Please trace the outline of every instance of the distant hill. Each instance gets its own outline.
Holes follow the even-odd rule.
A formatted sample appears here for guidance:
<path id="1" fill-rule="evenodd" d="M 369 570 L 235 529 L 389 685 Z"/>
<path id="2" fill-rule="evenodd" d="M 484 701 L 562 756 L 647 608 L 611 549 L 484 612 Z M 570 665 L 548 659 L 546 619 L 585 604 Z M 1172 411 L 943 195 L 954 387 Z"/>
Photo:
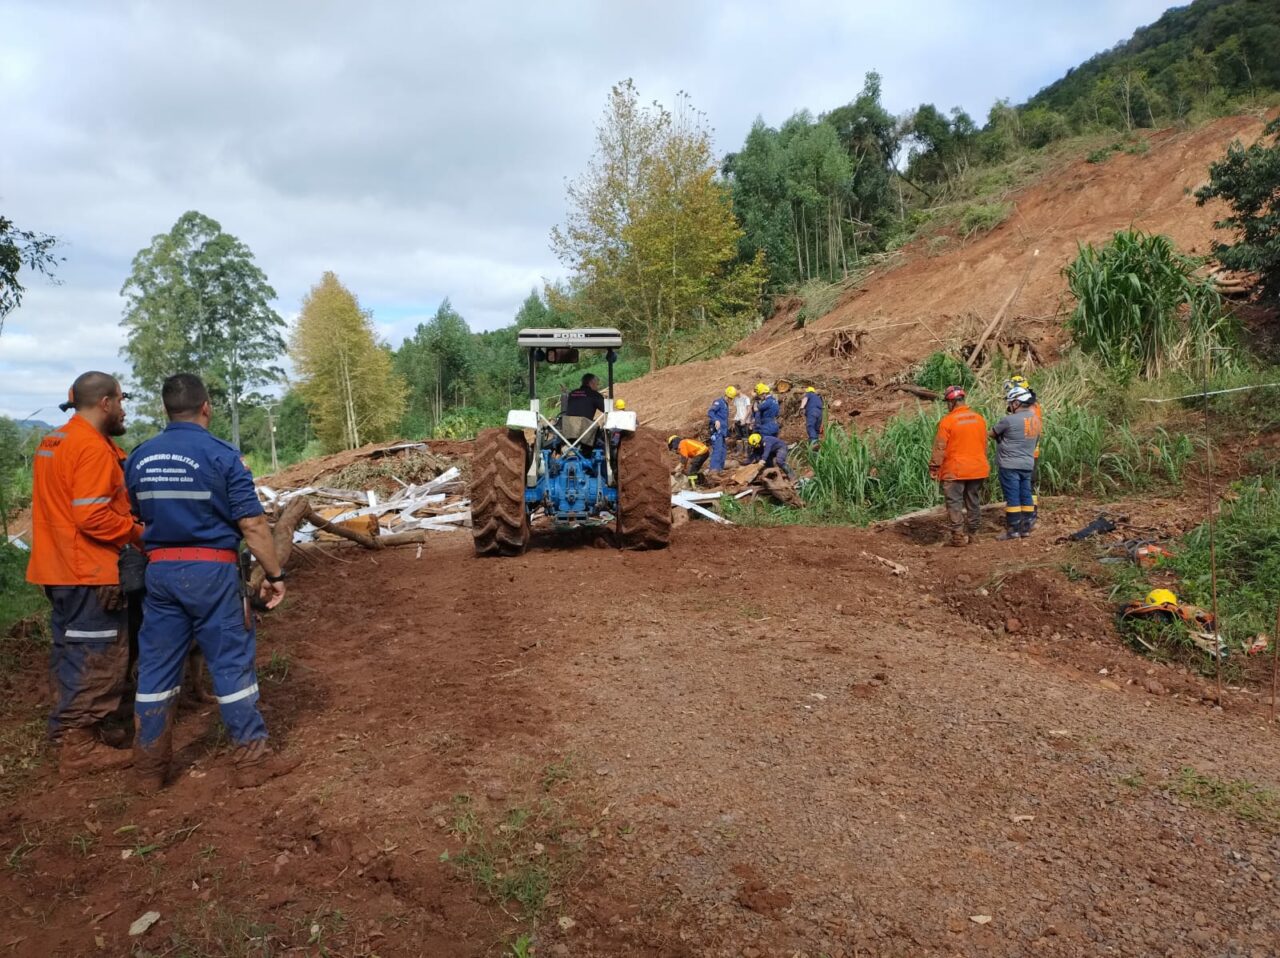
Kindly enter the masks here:
<path id="1" fill-rule="evenodd" d="M 41 420 L 24 419 L 15 421 L 19 428 L 30 431 L 36 431 L 42 433 L 52 431 L 54 427 L 53 425 Z"/>
<path id="2" fill-rule="evenodd" d="M 1189 5 L 1169 9 L 1154 24 L 1138 29 L 1130 39 L 1093 57 L 1032 97 L 1024 108 L 1046 108 L 1066 116 L 1079 126 L 1089 123 L 1125 121 L 1124 110 L 1129 108 L 1131 125 L 1152 126 L 1161 118 L 1181 119 L 1195 108 L 1223 105 L 1230 99 L 1280 90 L 1280 3 L 1275 0 L 1197 0 Z"/>

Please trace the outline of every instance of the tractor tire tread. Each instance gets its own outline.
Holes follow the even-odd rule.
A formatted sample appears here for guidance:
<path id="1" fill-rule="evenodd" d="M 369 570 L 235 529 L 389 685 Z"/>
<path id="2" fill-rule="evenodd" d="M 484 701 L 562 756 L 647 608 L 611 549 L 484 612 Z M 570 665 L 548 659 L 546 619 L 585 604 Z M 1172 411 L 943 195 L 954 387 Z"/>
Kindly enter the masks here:
<path id="1" fill-rule="evenodd" d="M 518 556 L 529 546 L 530 526 L 524 496 L 527 447 L 521 432 L 502 428 L 483 430 L 477 437 L 470 490 L 474 546 L 476 556 Z"/>
<path id="2" fill-rule="evenodd" d="M 670 477 L 665 445 L 658 434 L 648 429 L 637 429 L 635 433 L 621 437 L 618 452 L 618 481 L 619 487 L 617 527 L 619 546 L 624 549 L 637 551 L 663 549 L 669 544 L 672 521 Z"/>

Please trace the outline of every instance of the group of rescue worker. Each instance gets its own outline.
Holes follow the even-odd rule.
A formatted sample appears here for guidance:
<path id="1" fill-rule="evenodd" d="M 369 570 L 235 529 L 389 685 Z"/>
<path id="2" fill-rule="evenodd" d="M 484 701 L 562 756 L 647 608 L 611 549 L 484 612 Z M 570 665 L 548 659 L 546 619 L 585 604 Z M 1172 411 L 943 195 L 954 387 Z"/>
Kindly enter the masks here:
<path id="1" fill-rule="evenodd" d="M 75 411 L 68 421 L 43 437 L 34 456 L 31 553 L 26 578 L 43 587 L 51 605 L 52 643 L 50 669 L 54 698 L 47 729 L 57 750 L 59 773 L 67 777 L 132 764 L 135 790 L 152 794 L 167 783 L 172 761 L 175 714 L 189 652 L 200 650 L 231 746 L 230 779 L 237 787 L 252 787 L 295 767 L 297 760 L 269 749 L 254 663 L 255 633 L 251 599 L 264 608 L 275 608 L 285 595 L 284 574 L 251 475 L 235 447 L 210 434 L 211 397 L 196 375 L 181 373 L 165 379 L 160 394 L 168 422 L 164 430 L 126 455 L 115 440 L 126 433 L 126 394 L 113 376 L 92 370 L 76 378 L 61 409 Z M 265 573 L 255 597 L 250 595 L 239 549 L 242 540 Z M 131 637 L 130 612 L 135 622 L 141 623 Z"/>
<path id="2" fill-rule="evenodd" d="M 966 391 L 960 386 L 948 386 L 943 395 L 949 410 L 937 426 L 929 468 L 930 476 L 942 484 L 952 546 L 972 545 L 980 528 L 981 489 L 989 477 L 988 439 L 996 442 L 998 478 L 1005 498 L 1006 529 L 996 538 L 1004 541 L 1029 537 L 1038 519 L 1038 471 L 1043 425 L 1039 401 L 1026 378 L 1016 375 L 1004 383 L 1007 414 L 989 429 L 985 418 L 966 404 Z"/>
<path id="3" fill-rule="evenodd" d="M 710 404 L 707 413 L 707 441 L 675 435 L 668 437 L 668 446 L 684 460 L 686 475 L 695 482 L 705 465 L 709 473 L 718 475 L 724 470 L 730 443 L 735 446 L 740 456 L 747 464 L 762 463 L 767 467 L 777 467 L 794 479 L 794 473 L 788 462 L 788 445 L 780 438 L 780 403 L 768 384 L 759 381 L 754 388 L 754 395 L 749 397 L 732 384 Z M 799 405 L 805 418 L 807 438 L 811 447 L 816 447 L 822 438 L 824 409 L 823 398 L 814 386 L 807 386 Z"/>

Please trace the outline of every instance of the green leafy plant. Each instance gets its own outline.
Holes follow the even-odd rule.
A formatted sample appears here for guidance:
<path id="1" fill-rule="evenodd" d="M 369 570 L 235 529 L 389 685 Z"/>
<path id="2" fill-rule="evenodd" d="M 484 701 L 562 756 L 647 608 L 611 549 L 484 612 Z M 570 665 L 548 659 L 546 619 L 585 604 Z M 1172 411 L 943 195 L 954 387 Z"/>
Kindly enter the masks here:
<path id="1" fill-rule="evenodd" d="M 975 234 L 989 232 L 1007 219 L 1012 210 L 1011 204 L 1000 202 L 971 204 L 965 207 L 961 213 L 960 222 L 960 227 L 965 237 L 969 238 Z"/>
<path id="2" fill-rule="evenodd" d="M 925 359 L 913 376 L 915 384 L 940 393 L 949 385 L 960 385 L 967 389 L 974 385 L 975 377 L 971 368 L 961 360 L 949 353 L 935 352 Z"/>
<path id="3" fill-rule="evenodd" d="M 1076 260 L 1063 271 L 1077 304 L 1067 324 L 1077 343 L 1121 374 L 1155 377 L 1172 370 L 1227 365 L 1235 338 L 1235 325 L 1222 309 L 1220 298 L 1211 283 L 1194 275 L 1198 263 L 1177 251 L 1168 237 L 1131 230 L 1118 231 L 1105 246 L 1081 245 Z"/>

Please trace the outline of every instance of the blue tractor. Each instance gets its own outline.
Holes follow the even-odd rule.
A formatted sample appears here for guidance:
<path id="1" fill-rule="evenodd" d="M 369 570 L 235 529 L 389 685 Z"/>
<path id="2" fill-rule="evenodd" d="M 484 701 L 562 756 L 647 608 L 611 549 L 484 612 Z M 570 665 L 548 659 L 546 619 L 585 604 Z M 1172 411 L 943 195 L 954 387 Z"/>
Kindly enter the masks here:
<path id="1" fill-rule="evenodd" d="M 551 420 L 542 414 L 535 384 L 538 364 L 578 364 L 582 350 L 603 350 L 608 370 L 607 398 L 612 399 L 614 368 L 623 339 L 615 328 L 520 330 L 517 345 L 527 352 L 529 408 L 509 411 L 506 427 L 480 432 L 472 465 L 471 502 L 475 551 L 478 556 L 518 556 L 528 547 L 534 524 L 558 530 L 613 526 L 618 547 L 629 549 L 655 549 L 667 546 L 671 527 L 670 477 L 664 443 L 656 433 L 639 427 L 635 412 L 609 409 L 589 417 L 561 414 Z"/>

